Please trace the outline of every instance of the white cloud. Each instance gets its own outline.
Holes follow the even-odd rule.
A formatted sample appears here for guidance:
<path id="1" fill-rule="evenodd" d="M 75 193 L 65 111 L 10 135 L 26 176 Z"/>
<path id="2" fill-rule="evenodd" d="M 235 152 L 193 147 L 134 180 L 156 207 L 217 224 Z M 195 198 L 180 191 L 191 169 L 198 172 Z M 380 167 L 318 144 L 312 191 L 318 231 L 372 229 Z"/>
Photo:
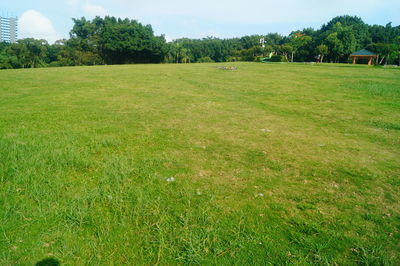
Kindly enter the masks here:
<path id="1" fill-rule="evenodd" d="M 87 2 L 87 3 L 82 6 L 83 9 L 86 14 L 87 15 L 91 17 L 100 16 L 102 17 L 108 15 L 108 11 L 103 7 L 99 5 L 94 5 Z"/>
<path id="2" fill-rule="evenodd" d="M 99 16 L 103 17 L 109 14 L 108 10 L 102 6 L 97 4 L 93 4 L 92 2 L 81 0 L 65 0 L 66 5 L 71 9 L 75 11 L 79 10 L 79 11 L 83 12 L 84 15 L 91 18 L 97 16 Z"/>
<path id="3" fill-rule="evenodd" d="M 51 43 L 62 38 L 60 34 L 57 33 L 52 23 L 49 19 L 39 12 L 34 10 L 29 10 L 24 12 L 19 19 L 19 38 L 27 38 L 44 39 Z"/>
<path id="4" fill-rule="evenodd" d="M 167 43 L 173 42 L 174 39 L 172 37 L 165 35 L 164 37 Z"/>
<path id="5" fill-rule="evenodd" d="M 66 0 L 66 3 L 69 7 L 76 8 L 80 5 L 79 4 L 80 0 Z"/>

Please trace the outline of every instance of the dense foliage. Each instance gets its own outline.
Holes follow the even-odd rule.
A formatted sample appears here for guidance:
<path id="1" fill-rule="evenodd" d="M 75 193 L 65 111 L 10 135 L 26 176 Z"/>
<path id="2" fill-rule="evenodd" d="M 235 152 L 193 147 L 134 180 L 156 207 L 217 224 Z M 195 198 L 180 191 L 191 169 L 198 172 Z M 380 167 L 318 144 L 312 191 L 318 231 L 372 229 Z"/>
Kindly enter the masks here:
<path id="1" fill-rule="evenodd" d="M 318 55 L 323 62 L 348 62 L 349 54 L 359 49 L 366 48 L 378 54 L 375 64 L 400 64 L 400 26 L 392 26 L 390 22 L 386 26 L 376 25 L 368 25 L 359 18 L 354 16 L 339 16 L 324 24 L 318 31 L 311 28 L 295 31 L 287 36 L 283 36 L 277 33 L 270 33 L 266 35 L 255 35 L 238 38 L 223 39 L 211 37 L 200 39 L 192 39 L 184 38 L 175 40 L 170 43 L 166 43 L 164 36 L 155 36 L 151 26 L 142 24 L 134 20 L 124 19 L 118 19 L 114 17 L 96 18 L 92 20 L 82 19 L 73 19 L 74 23 L 69 40 L 60 40 L 50 45 L 45 40 L 23 39 L 14 44 L 0 43 L 0 68 L 17 68 L 55 66 L 95 65 L 104 64 L 147 63 L 162 63 L 222 62 L 231 61 L 259 61 L 267 58 L 272 61 L 293 61 L 300 62 L 315 61 Z M 264 39 L 264 45 L 260 44 L 260 39 Z"/>

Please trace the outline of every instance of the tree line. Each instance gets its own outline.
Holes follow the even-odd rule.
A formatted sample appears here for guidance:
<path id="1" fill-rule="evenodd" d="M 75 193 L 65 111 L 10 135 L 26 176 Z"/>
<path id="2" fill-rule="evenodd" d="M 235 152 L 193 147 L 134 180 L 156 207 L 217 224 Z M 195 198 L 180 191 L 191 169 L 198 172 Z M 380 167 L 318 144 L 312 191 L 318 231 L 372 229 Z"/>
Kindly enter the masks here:
<path id="1" fill-rule="evenodd" d="M 85 18 L 73 19 L 73 27 L 70 32 L 70 38 L 57 41 L 53 45 L 44 40 L 38 40 L 30 38 L 18 40 L 15 44 L 0 43 L 0 69 L 21 68 L 115 64 L 150 63 L 186 63 L 209 62 L 248 61 L 260 61 L 266 59 L 277 62 L 287 61 L 294 62 L 306 62 L 315 61 L 317 57 L 323 62 L 346 63 L 350 54 L 359 49 L 365 48 L 378 54 L 375 64 L 400 64 L 400 26 L 384 25 L 369 25 L 363 22 L 358 16 L 337 16 L 317 30 L 310 28 L 293 31 L 287 37 L 277 33 L 271 33 L 264 35 L 255 35 L 224 39 L 212 37 L 197 39 L 181 38 L 167 44 L 164 35 L 156 36 L 151 25 L 144 25 L 135 20 L 117 18 L 108 16 L 103 18 L 99 17 L 89 20 Z"/>

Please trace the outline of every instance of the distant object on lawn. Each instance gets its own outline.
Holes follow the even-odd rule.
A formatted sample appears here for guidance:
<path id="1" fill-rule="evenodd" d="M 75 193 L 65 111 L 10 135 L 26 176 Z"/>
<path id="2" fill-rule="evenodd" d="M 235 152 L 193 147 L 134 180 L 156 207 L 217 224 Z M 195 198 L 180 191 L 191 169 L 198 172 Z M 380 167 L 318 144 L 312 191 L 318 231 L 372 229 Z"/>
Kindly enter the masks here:
<path id="1" fill-rule="evenodd" d="M 237 70 L 237 67 L 231 66 L 232 67 L 226 66 L 220 66 L 216 68 L 219 68 L 217 69 L 228 70 Z"/>

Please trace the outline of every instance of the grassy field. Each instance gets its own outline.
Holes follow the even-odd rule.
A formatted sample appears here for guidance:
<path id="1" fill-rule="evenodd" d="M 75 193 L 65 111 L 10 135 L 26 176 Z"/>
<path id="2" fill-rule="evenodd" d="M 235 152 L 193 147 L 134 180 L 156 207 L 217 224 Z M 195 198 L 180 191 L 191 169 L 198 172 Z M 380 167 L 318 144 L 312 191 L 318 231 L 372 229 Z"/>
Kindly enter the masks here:
<path id="1" fill-rule="evenodd" d="M 231 64 L 149 65 L 83 67 L 0 71 L 0 265 L 31 265 L 45 258 L 55 258 L 63 265 L 208 264 L 246 265 L 284 264 L 399 265 L 400 256 L 400 70 L 361 66 L 235 63 Z M 216 67 L 233 64 L 238 70 L 223 70 Z"/>

